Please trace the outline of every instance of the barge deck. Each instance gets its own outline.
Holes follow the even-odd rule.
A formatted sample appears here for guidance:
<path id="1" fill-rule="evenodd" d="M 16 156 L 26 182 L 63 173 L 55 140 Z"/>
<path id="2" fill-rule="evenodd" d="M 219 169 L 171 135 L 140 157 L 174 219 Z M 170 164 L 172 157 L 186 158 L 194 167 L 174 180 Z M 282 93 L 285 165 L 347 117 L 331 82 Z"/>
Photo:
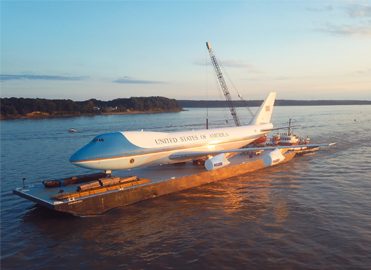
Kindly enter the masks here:
<path id="1" fill-rule="evenodd" d="M 231 163 L 227 166 L 214 170 L 208 171 L 202 166 L 196 166 L 191 163 L 187 163 L 174 165 L 164 165 L 160 166 L 134 169 L 123 172 L 119 172 L 119 175 L 112 176 L 100 173 L 91 175 L 67 178 L 63 180 L 50 180 L 35 184 L 17 188 L 13 192 L 15 194 L 32 201 L 44 207 L 60 212 L 68 213 L 77 216 L 87 216 L 103 214 L 111 209 L 136 203 L 141 201 L 176 192 L 241 175 L 271 166 L 264 163 L 263 156 L 257 156 L 252 158 L 247 155 L 240 154 L 229 159 Z M 275 165 L 290 161 L 298 152 L 288 151 L 282 155 L 286 158 Z M 48 181 L 50 187 L 45 187 Z"/>

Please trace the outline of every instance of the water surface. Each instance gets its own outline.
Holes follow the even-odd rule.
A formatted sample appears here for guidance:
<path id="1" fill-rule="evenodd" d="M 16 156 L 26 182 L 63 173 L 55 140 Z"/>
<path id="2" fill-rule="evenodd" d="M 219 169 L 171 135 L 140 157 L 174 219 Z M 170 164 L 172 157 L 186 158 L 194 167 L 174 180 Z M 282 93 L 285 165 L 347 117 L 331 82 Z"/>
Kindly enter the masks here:
<path id="1" fill-rule="evenodd" d="M 23 177 L 30 183 L 52 177 L 60 177 L 89 172 L 69 164 L 68 159 L 73 152 L 98 134 L 118 130 L 153 130 L 168 131 L 203 128 L 206 112 L 202 109 L 192 109 L 178 113 L 169 113 L 146 115 L 120 115 L 34 120 L 1 121 L 1 263 L 3 269 L 144 269 L 152 268 L 171 269 L 202 269 L 206 268 L 247 269 L 370 269 L 371 258 L 371 106 L 316 106 L 312 107 L 276 107 L 274 114 L 274 123 L 282 126 L 291 116 L 303 125 L 298 133 L 311 136 L 313 142 L 339 142 L 335 149 L 296 159 L 286 164 L 125 207 L 115 209 L 102 216 L 86 218 L 76 218 L 59 214 L 37 207 L 32 203 L 11 194 L 11 190 L 20 185 Z M 218 127 L 232 124 L 231 119 L 226 124 L 225 117 L 229 113 L 223 109 L 209 109 L 211 126 Z M 245 123 L 249 120 L 248 110 L 239 109 Z M 67 133 L 68 128 L 76 128 L 79 133 Z"/>

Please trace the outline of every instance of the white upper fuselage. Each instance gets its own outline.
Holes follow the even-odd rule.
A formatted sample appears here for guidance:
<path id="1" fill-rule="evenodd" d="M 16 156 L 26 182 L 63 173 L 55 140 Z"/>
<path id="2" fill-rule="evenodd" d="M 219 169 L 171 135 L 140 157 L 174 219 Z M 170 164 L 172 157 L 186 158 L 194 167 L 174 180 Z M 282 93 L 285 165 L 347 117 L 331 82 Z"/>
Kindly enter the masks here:
<path id="1" fill-rule="evenodd" d="M 213 129 L 207 129 L 167 133 L 163 132 L 129 131 L 123 132 L 116 132 L 99 135 L 86 145 L 71 156 L 70 161 L 75 165 L 90 169 L 115 170 L 120 170 L 133 168 L 141 166 L 150 165 L 182 162 L 187 161 L 199 156 L 191 155 L 191 152 L 199 153 L 203 153 L 202 157 L 213 155 L 216 151 L 229 150 L 233 151 L 249 144 L 270 131 L 274 127 L 271 123 L 271 119 L 276 93 L 272 91 L 264 101 L 253 118 L 250 125 L 245 126 Z"/>
<path id="2" fill-rule="evenodd" d="M 158 132 L 136 131 L 130 131 L 109 133 L 100 135 L 95 138 L 88 144 L 79 150 L 71 157 L 70 161 L 75 165 L 91 169 L 114 170 L 120 170 L 133 168 L 141 166 L 181 162 L 190 160 L 190 158 L 182 160 L 178 160 L 171 159 L 171 155 L 181 152 L 204 151 L 214 151 L 240 148 L 251 143 L 269 131 L 273 126 L 270 122 L 269 124 L 253 125 L 225 128 L 197 130 L 177 132 Z"/>

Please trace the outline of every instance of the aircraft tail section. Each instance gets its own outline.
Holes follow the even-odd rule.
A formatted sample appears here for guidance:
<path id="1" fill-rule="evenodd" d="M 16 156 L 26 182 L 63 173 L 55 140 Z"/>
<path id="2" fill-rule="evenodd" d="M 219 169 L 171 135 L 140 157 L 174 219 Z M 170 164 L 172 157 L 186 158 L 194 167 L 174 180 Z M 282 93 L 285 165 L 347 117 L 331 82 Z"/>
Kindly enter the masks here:
<path id="1" fill-rule="evenodd" d="M 254 117 L 250 123 L 255 125 L 266 124 L 271 123 L 271 118 L 273 110 L 275 100 L 276 96 L 276 92 L 270 92 L 269 94 L 260 107 Z"/>

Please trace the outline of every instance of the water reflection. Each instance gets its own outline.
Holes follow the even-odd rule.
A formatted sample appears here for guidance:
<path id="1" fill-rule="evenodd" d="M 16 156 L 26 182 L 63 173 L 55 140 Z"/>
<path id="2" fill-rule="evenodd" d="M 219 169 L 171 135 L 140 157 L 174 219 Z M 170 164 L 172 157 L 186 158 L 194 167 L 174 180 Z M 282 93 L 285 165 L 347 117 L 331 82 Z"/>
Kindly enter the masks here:
<path id="1" fill-rule="evenodd" d="M 41 180 L 52 175 L 62 176 L 86 172 L 71 166 L 68 162 L 69 155 L 96 134 L 114 130 L 137 130 L 146 125 L 148 129 L 179 130 L 185 126 L 197 128 L 200 110 L 157 116 L 135 116 L 135 120 L 123 116 L 7 122 L 2 123 L 1 136 L 2 159 L 1 168 L 1 218 L 2 222 L 1 241 L 1 262 L 4 269 L 80 269 L 144 269 L 163 268 L 186 269 L 192 268 L 271 269 L 300 269 L 304 267 L 312 269 L 337 269 L 341 268 L 368 269 L 371 264 L 370 211 L 370 169 L 371 160 L 369 141 L 371 107 L 333 106 L 329 107 L 277 107 L 275 113 L 275 123 L 285 123 L 294 111 L 298 119 L 306 124 L 302 132 L 311 136 L 314 142 L 338 141 L 337 148 L 314 156 L 304 157 L 280 166 L 129 206 L 116 209 L 104 215 L 90 218 L 76 218 L 58 214 L 36 207 L 32 204 L 9 193 L 27 173 L 29 181 Z M 65 130 L 72 125 L 82 131 L 70 136 Z"/>

